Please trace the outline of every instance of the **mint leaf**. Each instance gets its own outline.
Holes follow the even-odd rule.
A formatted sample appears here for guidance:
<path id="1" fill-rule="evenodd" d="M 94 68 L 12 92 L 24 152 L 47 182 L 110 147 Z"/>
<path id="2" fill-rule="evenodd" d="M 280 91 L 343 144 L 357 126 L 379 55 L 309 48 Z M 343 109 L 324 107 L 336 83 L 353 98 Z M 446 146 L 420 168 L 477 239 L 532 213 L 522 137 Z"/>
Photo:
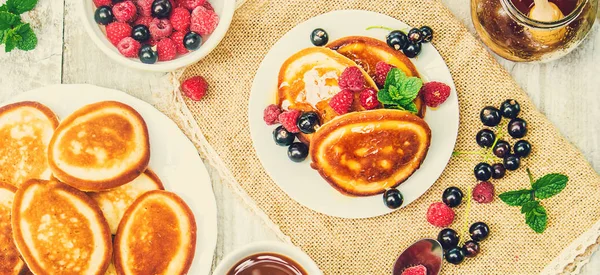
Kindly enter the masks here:
<path id="1" fill-rule="evenodd" d="M 13 29 L 6 31 L 5 36 L 5 52 L 9 52 L 13 50 L 21 39 L 21 38 Z"/>
<path id="2" fill-rule="evenodd" d="M 521 209 L 521 213 L 525 214 L 531 211 L 535 208 L 540 205 L 539 201 L 529 201 L 525 203 L 524 203 Z"/>
<path id="3" fill-rule="evenodd" d="M 9 29 L 16 25 L 20 22 L 20 17 L 17 15 L 10 13 L 6 11 L 0 11 L 0 30 L 4 30 Z"/>
<path id="4" fill-rule="evenodd" d="M 395 104 L 393 100 L 390 96 L 387 90 L 383 89 L 381 91 L 380 89 L 377 95 L 379 101 L 385 105 L 386 104 Z"/>
<path id="5" fill-rule="evenodd" d="M 415 103 L 414 102 L 410 102 L 408 105 L 404 105 L 404 108 L 405 110 L 410 112 L 414 114 L 418 113 L 419 110 L 417 108 Z"/>
<path id="6" fill-rule="evenodd" d="M 4 31 L 0 31 L 0 45 L 4 44 L 4 41 L 6 30 L 2 30 Z"/>
<path id="7" fill-rule="evenodd" d="M 6 5 L 9 11 L 16 14 L 21 14 L 25 12 L 29 11 L 33 9 L 37 3 L 37 0 L 6 0 Z"/>
<path id="8" fill-rule="evenodd" d="M 37 38 L 35 34 L 31 28 L 29 24 L 21 24 L 14 29 L 17 34 L 22 38 L 16 45 L 18 49 L 22 50 L 27 51 L 31 50 L 35 48 L 37 44 Z"/>
<path id="9" fill-rule="evenodd" d="M 388 93 L 391 98 L 395 101 L 400 100 L 404 97 L 403 96 L 401 93 L 400 88 L 399 90 L 396 86 L 390 85 L 388 89 Z"/>
<path id="10" fill-rule="evenodd" d="M 520 190 L 510 191 L 500 194 L 499 197 L 502 201 L 510 206 L 521 206 L 525 204 L 527 202 L 531 201 L 531 190 L 526 189 L 522 189 Z"/>
<path id="11" fill-rule="evenodd" d="M 417 96 L 423 84 L 422 80 L 416 77 L 410 77 L 405 79 L 402 86 L 403 96 L 406 98 L 410 98 L 412 102 Z"/>
<path id="12" fill-rule="evenodd" d="M 561 192 L 566 186 L 568 179 L 568 177 L 564 175 L 556 173 L 548 174 L 537 180 L 532 186 L 534 190 L 536 197 L 540 199 L 545 199 L 553 196 Z"/>
<path id="13" fill-rule="evenodd" d="M 0 11 L 3 11 L 8 12 L 8 6 L 7 8 L 6 4 L 4 4 L 0 6 Z"/>
<path id="14" fill-rule="evenodd" d="M 543 233 L 545 230 L 547 226 L 547 214 L 545 208 L 538 203 L 538 204 L 529 211 L 525 213 L 525 220 L 528 226 L 532 229 L 537 233 Z"/>

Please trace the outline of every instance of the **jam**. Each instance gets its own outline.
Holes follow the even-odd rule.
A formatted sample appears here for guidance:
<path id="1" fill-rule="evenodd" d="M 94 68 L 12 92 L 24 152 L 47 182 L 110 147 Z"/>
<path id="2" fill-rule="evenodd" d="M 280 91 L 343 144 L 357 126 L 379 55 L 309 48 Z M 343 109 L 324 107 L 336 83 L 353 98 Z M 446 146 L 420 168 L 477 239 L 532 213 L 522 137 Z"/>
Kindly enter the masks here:
<path id="1" fill-rule="evenodd" d="M 565 15 L 569 14 L 574 11 L 578 3 L 578 0 L 548 0 L 555 4 L 561 11 Z M 534 0 L 511 0 L 515 6 L 522 14 L 527 15 L 531 9 L 534 5 Z"/>
<path id="2" fill-rule="evenodd" d="M 293 260 L 285 256 L 273 253 L 261 253 L 249 256 L 240 261 L 236 264 L 228 271 L 227 275 L 307 275 L 307 272 L 297 263 Z"/>

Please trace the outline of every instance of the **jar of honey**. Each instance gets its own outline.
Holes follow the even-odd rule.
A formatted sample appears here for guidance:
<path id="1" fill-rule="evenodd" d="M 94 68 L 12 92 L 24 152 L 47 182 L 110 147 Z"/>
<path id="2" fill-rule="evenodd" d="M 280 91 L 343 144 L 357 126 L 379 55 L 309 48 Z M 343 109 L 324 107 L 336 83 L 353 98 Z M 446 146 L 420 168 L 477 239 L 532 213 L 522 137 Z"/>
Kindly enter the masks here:
<path id="1" fill-rule="evenodd" d="M 562 57 L 578 46 L 586 37 L 593 25 L 596 18 L 598 0 L 548 0 L 501 0 L 471 0 L 471 13 L 474 26 L 482 40 L 492 51 L 509 60 L 521 62 L 543 62 L 553 60 Z"/>

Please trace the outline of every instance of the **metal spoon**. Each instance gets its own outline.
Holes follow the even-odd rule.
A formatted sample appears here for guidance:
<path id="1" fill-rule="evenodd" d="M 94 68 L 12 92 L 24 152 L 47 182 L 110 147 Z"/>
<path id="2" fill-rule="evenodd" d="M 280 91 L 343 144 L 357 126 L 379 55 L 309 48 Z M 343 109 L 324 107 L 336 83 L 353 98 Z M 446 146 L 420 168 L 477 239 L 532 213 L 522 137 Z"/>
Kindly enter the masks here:
<path id="1" fill-rule="evenodd" d="M 422 265 L 426 267 L 427 271 L 427 275 L 438 275 L 441 270 L 442 264 L 443 250 L 441 245 L 437 240 L 429 239 L 423 239 L 414 243 L 401 253 L 395 263 L 393 270 L 393 275 L 400 275 L 406 268 L 418 265 Z"/>

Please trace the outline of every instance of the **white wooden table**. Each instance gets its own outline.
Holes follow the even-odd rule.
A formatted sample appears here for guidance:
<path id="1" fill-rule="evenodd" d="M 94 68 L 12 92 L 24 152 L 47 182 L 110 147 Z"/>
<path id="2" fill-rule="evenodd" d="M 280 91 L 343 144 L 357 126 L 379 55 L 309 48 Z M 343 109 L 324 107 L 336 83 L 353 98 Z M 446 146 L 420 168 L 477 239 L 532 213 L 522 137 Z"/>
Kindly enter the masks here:
<path id="1" fill-rule="evenodd" d="M 108 59 L 89 39 L 79 21 L 75 2 L 85 0 L 41 0 L 36 9 L 25 16 L 24 21 L 31 22 L 40 42 L 34 51 L 26 52 L 14 51 L 7 55 L 0 45 L 0 102 L 18 93 L 51 84 L 86 83 L 125 91 L 160 108 L 161 104 L 153 95 L 165 91 L 168 84 L 165 74 L 141 72 L 126 68 Z M 592 32 L 586 41 L 570 55 L 557 61 L 546 64 L 521 64 L 500 60 L 500 62 L 529 94 L 538 108 L 547 116 L 574 145 L 581 149 L 596 171 L 600 171 L 600 61 L 600 30 L 597 22 Z M 218 222 L 219 232 L 215 263 L 232 250 L 247 243 L 262 240 L 276 240 L 275 235 L 262 225 L 261 221 L 246 210 L 232 192 L 223 186 L 217 174 L 211 171 L 215 193 L 218 202 L 219 216 Z M 468 0 L 442 0 L 473 33 Z M 584 269 L 584 274 L 597 274 L 600 269 L 600 252 L 596 252 L 591 261 Z"/>

